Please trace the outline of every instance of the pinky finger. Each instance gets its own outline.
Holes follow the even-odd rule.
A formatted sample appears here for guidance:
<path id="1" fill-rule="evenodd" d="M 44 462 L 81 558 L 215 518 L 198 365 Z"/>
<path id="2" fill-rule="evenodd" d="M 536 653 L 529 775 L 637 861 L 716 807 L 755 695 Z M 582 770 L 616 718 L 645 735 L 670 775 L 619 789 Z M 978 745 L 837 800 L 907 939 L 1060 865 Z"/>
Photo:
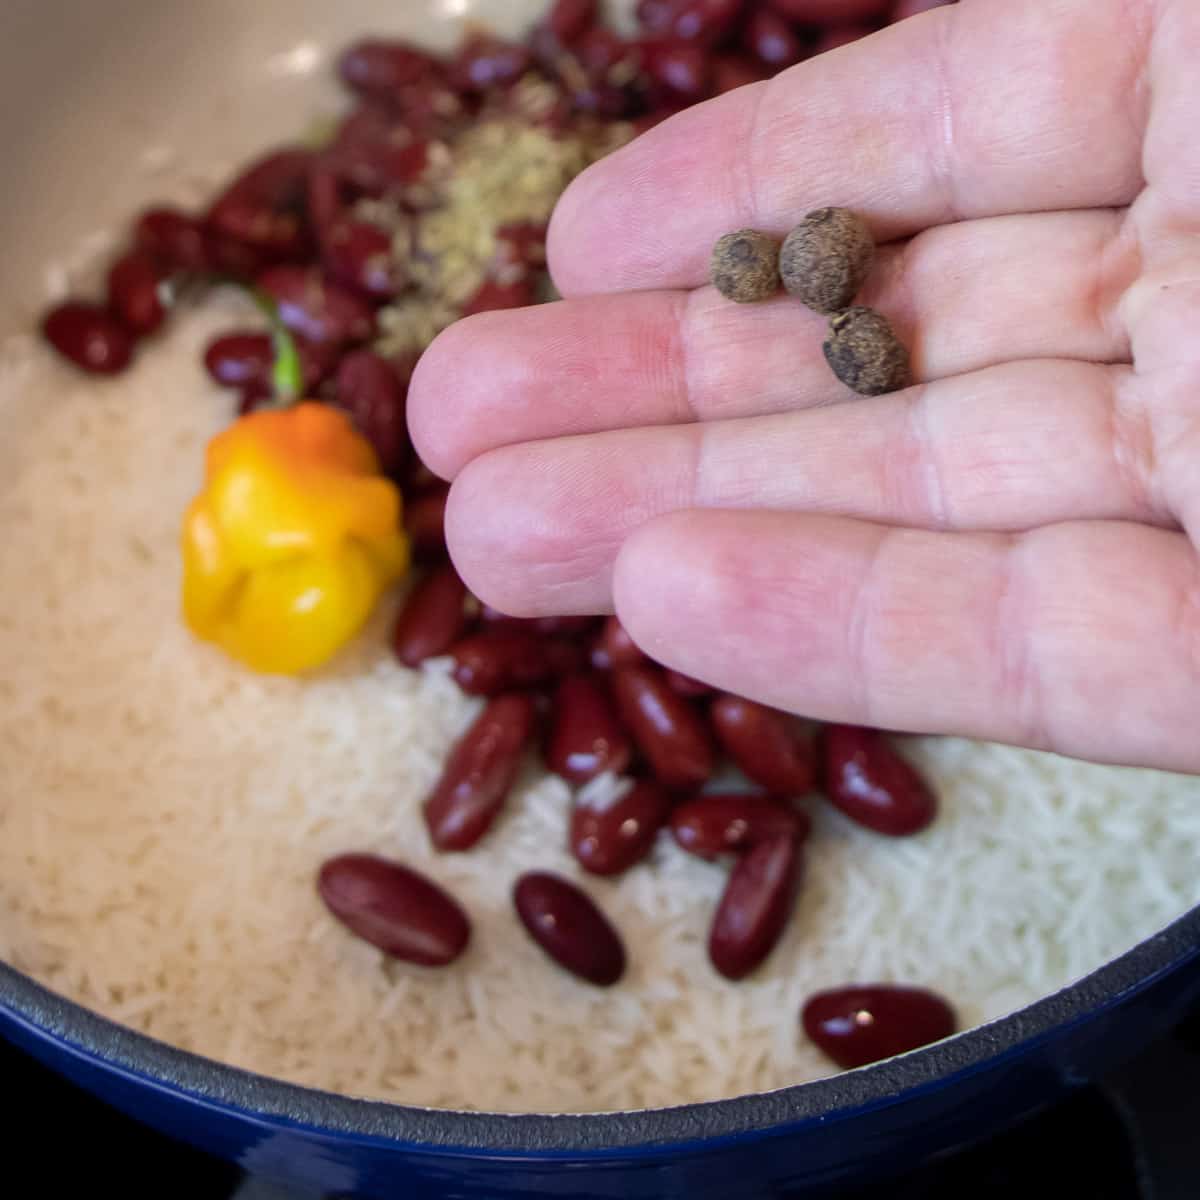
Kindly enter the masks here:
<path id="1" fill-rule="evenodd" d="M 618 556 L 613 586 L 617 612 L 638 642 L 661 662 L 714 684 L 808 716 L 913 732 L 954 734 L 1024 745 L 1093 760 L 1200 772 L 1200 746 L 1191 729 L 1200 699 L 1200 569 L 1184 535 L 1120 522 L 1066 523 L 1015 536 L 941 533 L 886 528 L 850 519 L 762 512 L 692 511 L 658 518 L 631 535 Z"/>

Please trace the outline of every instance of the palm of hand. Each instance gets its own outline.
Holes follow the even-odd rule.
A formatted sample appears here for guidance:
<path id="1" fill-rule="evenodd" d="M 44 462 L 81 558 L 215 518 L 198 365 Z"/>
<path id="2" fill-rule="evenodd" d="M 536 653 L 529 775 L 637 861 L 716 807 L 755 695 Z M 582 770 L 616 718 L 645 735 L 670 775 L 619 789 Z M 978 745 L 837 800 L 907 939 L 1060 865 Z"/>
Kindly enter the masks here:
<path id="1" fill-rule="evenodd" d="M 1099 759 L 1200 770 L 1190 719 L 1200 704 L 1200 557 L 1200 391 L 1200 97 L 1192 84 L 1200 57 L 1200 7 L 1191 0 L 964 0 L 680 116 L 588 172 L 563 199 L 551 235 L 552 266 L 566 302 L 546 309 L 477 317 L 446 333 L 424 358 L 410 400 L 413 432 L 425 461 L 454 480 L 449 516 L 450 545 L 469 584 L 488 602 L 517 613 L 617 610 L 640 643 L 669 665 L 755 698 L 817 717 L 1006 740 Z M 709 248 L 720 234 L 746 224 L 782 234 L 804 212 L 828 203 L 862 211 L 883 246 L 865 301 L 885 310 L 912 345 L 919 387 L 873 400 L 854 399 L 830 379 L 820 354 L 822 321 L 786 298 L 748 309 L 729 305 L 703 285 Z"/>

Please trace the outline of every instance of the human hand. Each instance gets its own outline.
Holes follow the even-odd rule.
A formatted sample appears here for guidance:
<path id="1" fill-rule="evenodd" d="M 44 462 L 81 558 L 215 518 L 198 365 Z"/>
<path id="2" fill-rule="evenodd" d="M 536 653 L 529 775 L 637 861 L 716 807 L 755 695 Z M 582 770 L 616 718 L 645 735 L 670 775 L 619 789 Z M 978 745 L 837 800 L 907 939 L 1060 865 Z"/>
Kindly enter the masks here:
<path id="1" fill-rule="evenodd" d="M 1200 771 L 1200 743 L 1190 725 L 1200 699 L 1200 315 L 1200 6 L 1193 0 L 962 0 L 680 115 L 586 172 L 562 199 L 550 233 L 551 266 L 565 302 L 526 311 L 479 315 L 445 332 L 421 362 L 409 401 L 412 432 L 425 462 L 454 482 L 448 510 L 449 544 L 467 583 L 488 603 L 521 615 L 616 611 L 637 641 L 661 662 L 735 692 L 817 718 L 989 738 L 1103 760 Z M 787 296 L 760 306 L 733 306 L 704 285 L 710 248 L 719 235 L 747 225 L 782 235 L 813 207 L 843 205 L 865 216 L 882 247 L 863 301 L 886 312 L 912 349 L 917 387 L 873 400 L 853 397 L 832 379 L 821 355 L 823 321 Z"/>

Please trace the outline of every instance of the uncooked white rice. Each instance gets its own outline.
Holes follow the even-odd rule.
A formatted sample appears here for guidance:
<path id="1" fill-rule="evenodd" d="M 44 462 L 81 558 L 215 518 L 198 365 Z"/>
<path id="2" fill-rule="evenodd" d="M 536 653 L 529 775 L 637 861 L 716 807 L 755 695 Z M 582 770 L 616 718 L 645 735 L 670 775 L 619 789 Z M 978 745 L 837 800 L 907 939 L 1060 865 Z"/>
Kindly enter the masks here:
<path id="1" fill-rule="evenodd" d="M 130 374 L 110 384 L 83 381 L 26 338 L 0 346 L 0 579 L 0 956 L 68 996 L 156 1037 L 253 1070 L 355 1095 L 439 1106 L 562 1111 L 662 1105 L 777 1087 L 827 1074 L 830 1066 L 797 1034 L 797 1009 L 812 990 L 862 979 L 928 984 L 954 999 L 970 1024 L 997 1017 L 1089 971 L 1200 900 L 1200 782 L 1148 772 L 1108 769 L 966 741 L 912 741 L 907 748 L 940 784 L 944 816 L 922 837 L 894 843 L 857 829 L 820 806 L 798 918 L 763 972 L 739 985 L 722 981 L 707 964 L 703 941 L 724 871 L 661 844 L 651 863 L 614 882 L 583 880 L 625 934 L 632 968 L 620 987 L 599 993 L 550 966 L 513 919 L 508 893 L 518 872 L 535 866 L 581 877 L 563 846 L 569 795 L 563 783 L 530 770 L 493 835 L 472 855 L 432 855 L 418 811 L 448 746 L 476 710 L 437 665 L 418 675 L 399 669 L 382 644 L 388 613 L 333 669 L 306 683 L 255 677 L 191 639 L 178 618 L 178 517 L 199 482 L 204 441 L 229 419 L 230 401 L 204 380 L 197 357 L 208 336 L 240 319 L 229 296 L 183 316 Z M 312 881 L 323 858 L 344 850 L 370 850 L 415 864 L 453 890 L 474 917 L 473 946 L 455 967 L 438 973 L 392 963 L 336 925 L 317 900 Z"/>

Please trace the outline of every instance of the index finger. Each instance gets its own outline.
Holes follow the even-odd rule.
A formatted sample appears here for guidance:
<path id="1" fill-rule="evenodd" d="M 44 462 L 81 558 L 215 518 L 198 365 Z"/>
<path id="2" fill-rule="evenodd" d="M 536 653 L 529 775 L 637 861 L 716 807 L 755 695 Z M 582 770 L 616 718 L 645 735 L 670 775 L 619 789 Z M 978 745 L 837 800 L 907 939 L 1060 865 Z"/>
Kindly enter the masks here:
<path id="1" fill-rule="evenodd" d="M 706 280 L 711 245 L 724 233 L 748 226 L 783 235 L 814 207 L 845 206 L 862 213 L 881 242 L 955 220 L 1020 212 L 1127 205 L 1141 186 L 1140 145 L 1146 117 L 1138 81 L 1148 49 L 1150 32 L 1130 23 L 1129 12 L 1153 6 L 1121 0 L 970 0 L 894 25 L 866 39 L 800 64 L 769 82 L 745 87 L 674 117 L 583 173 L 564 194 L 552 223 L 548 250 L 556 284 L 563 295 L 697 286 Z"/>

